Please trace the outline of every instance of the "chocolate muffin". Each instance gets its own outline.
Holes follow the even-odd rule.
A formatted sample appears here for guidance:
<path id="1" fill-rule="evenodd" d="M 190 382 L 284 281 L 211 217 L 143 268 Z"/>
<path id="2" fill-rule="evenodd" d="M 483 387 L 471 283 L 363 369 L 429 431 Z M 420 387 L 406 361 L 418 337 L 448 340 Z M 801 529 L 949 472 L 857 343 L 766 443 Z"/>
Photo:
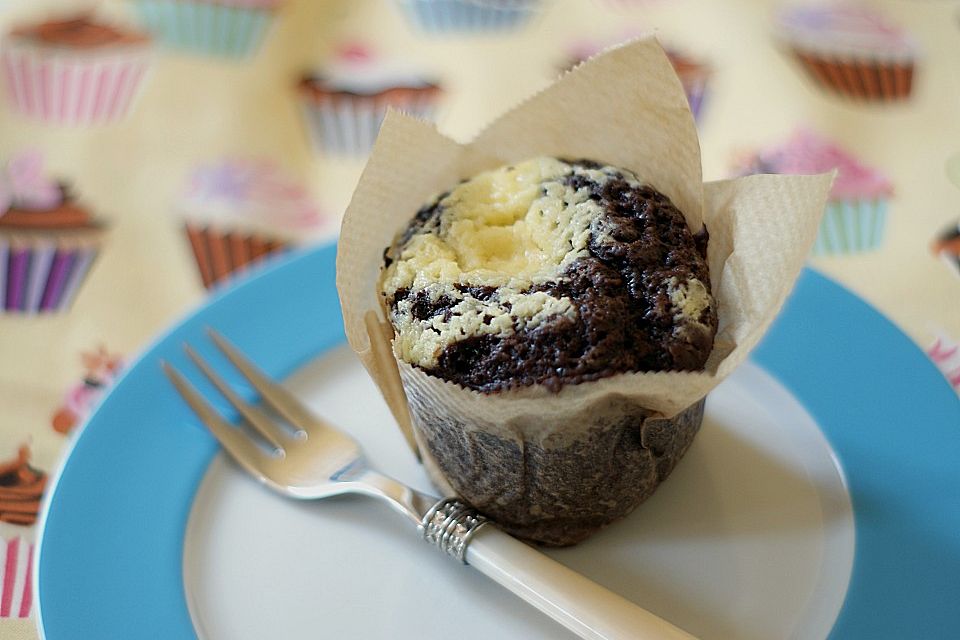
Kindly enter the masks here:
<path id="1" fill-rule="evenodd" d="M 718 320 L 706 260 L 706 231 L 691 233 L 681 212 L 662 194 L 629 171 L 591 161 L 541 157 L 476 175 L 424 205 L 388 247 L 378 287 L 395 334 L 393 345 L 417 440 L 428 472 L 442 491 L 455 493 L 515 536 L 550 545 L 573 545 L 634 509 L 666 478 L 693 441 L 703 418 L 703 399 L 671 417 L 658 414 L 630 396 L 598 387 L 610 376 L 643 372 L 702 370 L 711 351 Z"/>
<path id="2" fill-rule="evenodd" d="M 628 171 L 587 160 L 567 161 L 543 157 L 480 174 L 437 197 L 420 209 L 386 254 L 381 290 L 396 334 L 397 357 L 435 376 L 486 394 L 539 384 L 552 390 L 624 372 L 702 369 L 712 347 L 717 321 L 705 255 L 706 231 L 694 236 L 680 211 L 664 195 Z"/>

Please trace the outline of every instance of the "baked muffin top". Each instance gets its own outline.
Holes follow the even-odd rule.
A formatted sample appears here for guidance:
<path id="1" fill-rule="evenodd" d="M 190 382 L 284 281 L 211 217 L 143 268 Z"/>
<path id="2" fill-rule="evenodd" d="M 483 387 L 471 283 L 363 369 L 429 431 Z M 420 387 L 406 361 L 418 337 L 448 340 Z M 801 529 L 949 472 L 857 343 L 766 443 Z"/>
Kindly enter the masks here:
<path id="1" fill-rule="evenodd" d="M 485 393 L 540 384 L 554 389 L 627 371 L 701 370 L 711 350 L 718 320 L 705 257 L 706 232 L 693 236 L 681 212 L 665 196 L 629 171 L 591 161 L 541 157 L 479 174 L 425 204 L 387 250 L 380 288 L 396 333 L 395 350 L 401 359 L 433 375 Z"/>

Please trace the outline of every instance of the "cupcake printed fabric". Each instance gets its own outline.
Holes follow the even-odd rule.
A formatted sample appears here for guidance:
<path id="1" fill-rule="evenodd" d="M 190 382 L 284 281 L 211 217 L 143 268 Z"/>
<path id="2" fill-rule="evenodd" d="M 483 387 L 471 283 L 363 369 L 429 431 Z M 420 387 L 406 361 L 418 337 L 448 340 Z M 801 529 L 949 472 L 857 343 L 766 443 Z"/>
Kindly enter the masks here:
<path id="1" fill-rule="evenodd" d="M 97 21 L 87 14 L 17 26 L 7 33 L 0 45 L 0 58 L 7 95 L 14 108 L 23 115 L 49 123 L 71 125 L 96 125 L 113 123 L 126 115 L 134 101 L 150 62 L 150 41 L 147 36 L 134 30 Z"/>
<path id="2" fill-rule="evenodd" d="M 703 182 L 721 181 L 743 173 L 838 173 L 808 265 L 873 305 L 928 354 L 932 381 L 960 393 L 960 163 L 943 166 L 960 149 L 955 72 L 960 56 L 960 23 L 955 3 L 931 0 L 758 0 L 743 3 L 680 0 L 0 0 L 0 472 L 0 521 L 0 638 L 36 639 L 37 602 L 31 589 L 40 475 L 56 468 L 86 419 L 114 389 L 131 357 L 193 309 L 295 253 L 335 240 L 388 108 L 409 112 L 451 138 L 466 142 L 501 114 L 542 89 L 575 59 L 652 30 L 669 53 L 701 138 Z M 503 164 L 510 154 L 495 152 L 485 167 L 457 167 L 441 153 L 431 159 L 437 175 L 468 175 Z M 586 120 L 561 135 L 579 136 L 602 123 Z M 570 467 L 582 472 L 583 458 L 571 457 Z M 770 209 L 768 223 L 778 225 L 778 211 Z M 696 408 L 686 431 L 700 419 Z M 677 433 L 663 429 L 646 438 Z"/>
<path id="3" fill-rule="evenodd" d="M 884 239 L 889 202 L 893 194 L 892 182 L 879 171 L 863 164 L 850 153 L 832 142 L 808 130 L 799 130 L 787 142 L 741 158 L 737 173 L 741 175 L 761 173 L 810 174 L 836 170 L 837 174 L 813 250 L 814 255 L 854 253 L 874 250 L 881 246 Z"/>
<path id="4" fill-rule="evenodd" d="M 162 42 L 169 47 L 190 52 L 232 58 L 246 58 L 254 55 L 259 48 L 283 0 L 132 0 L 144 26 Z"/>
<path id="5" fill-rule="evenodd" d="M 11 159 L 0 178 L 0 299 L 4 313 L 48 313 L 68 310 L 98 253 L 104 232 L 102 224 L 94 220 L 90 212 L 76 201 L 68 187 L 54 182 L 46 175 L 42 156 L 36 153 L 25 153 Z"/>

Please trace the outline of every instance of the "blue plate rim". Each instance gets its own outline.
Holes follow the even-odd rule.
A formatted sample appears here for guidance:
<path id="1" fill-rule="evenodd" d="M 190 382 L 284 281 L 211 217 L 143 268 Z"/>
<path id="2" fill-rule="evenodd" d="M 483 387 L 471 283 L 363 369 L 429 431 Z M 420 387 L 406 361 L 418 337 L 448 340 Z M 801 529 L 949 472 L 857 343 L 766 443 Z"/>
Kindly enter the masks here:
<path id="1" fill-rule="evenodd" d="M 946 579 L 960 566 L 960 543 L 943 537 L 944 531 L 960 531 L 960 506 L 937 512 L 923 508 L 920 523 L 928 540 L 942 544 L 947 562 L 935 563 L 936 555 L 906 545 L 917 540 L 896 521 L 905 515 L 918 515 L 917 500 L 927 498 L 930 486 L 947 480 L 960 489 L 960 473 L 945 463 L 960 459 L 960 429 L 949 430 L 949 424 L 960 425 L 960 402 L 950 386 L 920 349 L 876 309 L 828 278 L 807 267 L 779 319 L 751 358 L 793 393 L 817 421 L 840 460 L 854 506 L 856 548 L 850 587 L 830 637 L 903 637 L 904 629 L 928 637 L 944 637 L 960 628 L 951 603 L 960 593 L 960 586 Z M 97 623 L 93 612 L 79 608 L 95 601 L 89 598 L 72 599 L 43 579 L 48 569 L 46 559 L 64 545 L 64 530 L 49 527 L 59 495 L 65 490 L 64 477 L 79 458 L 78 447 L 100 428 L 111 393 L 71 438 L 65 454 L 50 481 L 38 524 L 33 576 L 38 631 L 43 638 L 89 637 L 82 633 L 48 635 L 49 625 L 78 629 L 78 622 Z M 271 283 L 276 287 L 315 263 L 333 271 L 335 245 L 326 245 L 290 255 L 215 294 L 188 313 L 146 347 L 113 387 L 120 391 L 141 368 L 155 366 L 158 355 L 179 334 L 196 327 L 226 304 L 251 291 L 262 297 Z M 920 450 L 928 478 L 911 476 L 919 485 L 901 495 L 878 474 L 872 454 L 890 455 L 889 443 L 882 439 L 904 419 L 913 419 L 928 430 L 913 439 L 913 454 Z M 263 366 L 272 375 L 287 374 L 307 359 L 342 340 L 338 305 L 325 331 L 335 333 L 316 339 L 282 364 L 272 361 Z M 890 369 L 911 362 L 910 380 L 848 376 L 852 372 L 861 374 L 863 361 Z M 179 625 L 158 629 L 157 619 L 151 620 L 150 637 L 196 637 L 184 632 L 182 614 L 189 618 L 181 579 L 174 588 L 182 599 Z M 861 441 L 834 425 L 849 418 L 874 421 L 877 437 Z M 207 463 L 216 448 L 208 436 L 197 429 L 189 443 Z M 842 318 L 811 320 L 809 304 L 845 312 Z M 85 575 L 81 562 L 68 555 L 58 558 L 74 579 Z M 826 367 L 817 357 L 833 349 L 849 355 L 846 362 L 831 360 Z M 868 397 L 879 406 L 852 405 L 851 397 Z M 857 322 L 870 330 L 866 340 L 855 332 Z M 323 290 L 329 301 L 333 285 L 330 277 Z M 117 610 L 104 605 L 110 615 L 117 616 Z M 891 548 L 900 555 L 888 558 Z"/>

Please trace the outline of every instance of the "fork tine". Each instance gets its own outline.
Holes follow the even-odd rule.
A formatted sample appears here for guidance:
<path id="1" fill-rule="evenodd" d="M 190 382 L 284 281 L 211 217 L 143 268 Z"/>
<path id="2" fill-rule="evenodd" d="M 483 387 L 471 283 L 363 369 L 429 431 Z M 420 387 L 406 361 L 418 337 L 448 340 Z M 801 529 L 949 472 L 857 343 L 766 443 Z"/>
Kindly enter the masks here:
<path id="1" fill-rule="evenodd" d="M 248 422 L 260 436 L 264 438 L 277 452 L 282 451 L 284 447 L 281 441 L 283 434 L 279 426 L 256 407 L 244 401 L 237 394 L 187 343 L 182 346 L 190 358 L 214 385 Z"/>
<path id="2" fill-rule="evenodd" d="M 217 412 L 187 380 L 174 368 L 165 361 L 161 363 L 165 373 L 182 397 L 192 409 L 229 454 L 245 467 L 252 470 L 262 466 L 266 461 L 266 454 L 248 437 L 220 416 Z M 260 475 L 260 471 L 255 471 L 255 475 Z"/>
<path id="3" fill-rule="evenodd" d="M 310 412 L 303 404 L 284 388 L 274 382 L 246 357 L 224 337 L 213 329 L 208 327 L 207 332 L 215 343 L 227 357 L 248 380 L 258 392 L 264 402 L 270 406 L 286 419 L 292 425 L 309 433 L 332 428 L 326 425 Z"/>

